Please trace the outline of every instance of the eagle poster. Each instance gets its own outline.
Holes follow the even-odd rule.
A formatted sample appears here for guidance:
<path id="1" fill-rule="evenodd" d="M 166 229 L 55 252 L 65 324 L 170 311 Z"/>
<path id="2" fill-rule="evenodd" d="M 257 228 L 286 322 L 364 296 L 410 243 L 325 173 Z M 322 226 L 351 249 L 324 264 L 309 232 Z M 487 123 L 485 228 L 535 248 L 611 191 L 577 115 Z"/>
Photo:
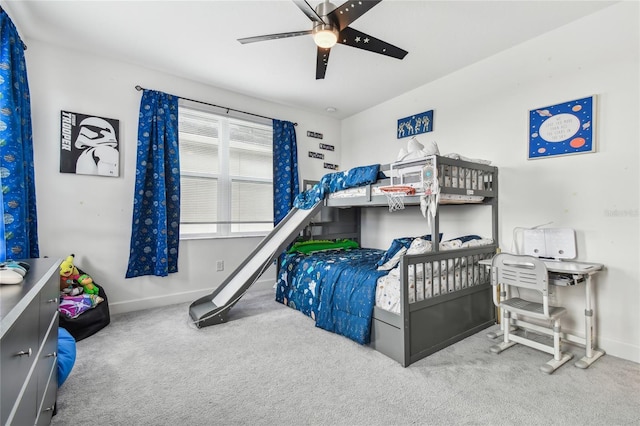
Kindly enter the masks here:
<path id="1" fill-rule="evenodd" d="M 69 173 L 115 177 L 119 177 L 119 120 L 65 111 L 61 111 L 60 173 Z"/>

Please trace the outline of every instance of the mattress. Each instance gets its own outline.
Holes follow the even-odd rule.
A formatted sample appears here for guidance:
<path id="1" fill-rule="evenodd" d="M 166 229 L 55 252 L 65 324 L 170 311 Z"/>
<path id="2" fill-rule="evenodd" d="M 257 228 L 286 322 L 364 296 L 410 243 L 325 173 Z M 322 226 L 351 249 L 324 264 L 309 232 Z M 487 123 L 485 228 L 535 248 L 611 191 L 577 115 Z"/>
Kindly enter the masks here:
<path id="1" fill-rule="evenodd" d="M 409 268 L 408 273 L 408 289 L 409 303 L 415 302 L 482 283 L 485 277 L 486 270 L 478 265 L 474 259 L 465 257 L 453 257 L 445 260 L 421 263 Z M 400 296 L 400 268 L 394 268 L 386 275 L 377 280 L 375 305 L 380 308 L 395 313 L 400 313 L 400 307 L 402 303 Z M 491 245 L 494 242 L 490 239 L 479 239 L 463 242 L 459 239 L 440 243 L 440 251 Z M 407 251 L 406 255 L 430 253 L 432 249 L 431 241 L 414 241 Z"/>
<path id="2" fill-rule="evenodd" d="M 440 194 L 440 204 L 455 204 L 478 203 L 483 201 L 484 197 L 480 196 L 470 195 L 446 194 Z M 361 197 L 366 196 L 367 187 L 357 187 L 335 192 L 328 195 L 330 199 L 344 199 Z M 371 192 L 372 196 L 381 195 L 386 195 L 379 187 L 373 186 Z"/>

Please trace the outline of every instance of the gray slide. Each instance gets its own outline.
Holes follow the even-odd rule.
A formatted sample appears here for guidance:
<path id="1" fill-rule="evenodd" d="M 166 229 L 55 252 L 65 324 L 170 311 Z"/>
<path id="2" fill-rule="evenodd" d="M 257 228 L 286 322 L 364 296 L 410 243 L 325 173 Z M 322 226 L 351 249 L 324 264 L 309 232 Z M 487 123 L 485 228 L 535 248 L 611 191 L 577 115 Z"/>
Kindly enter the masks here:
<path id="1" fill-rule="evenodd" d="M 309 224 L 314 216 L 319 212 L 323 205 L 322 200 L 308 210 L 293 208 L 281 222 L 267 235 L 243 263 L 214 291 L 210 294 L 195 301 L 190 305 L 189 314 L 196 325 L 200 328 L 226 322 L 229 310 L 282 252 L 285 248 L 297 238 L 302 230 Z"/>

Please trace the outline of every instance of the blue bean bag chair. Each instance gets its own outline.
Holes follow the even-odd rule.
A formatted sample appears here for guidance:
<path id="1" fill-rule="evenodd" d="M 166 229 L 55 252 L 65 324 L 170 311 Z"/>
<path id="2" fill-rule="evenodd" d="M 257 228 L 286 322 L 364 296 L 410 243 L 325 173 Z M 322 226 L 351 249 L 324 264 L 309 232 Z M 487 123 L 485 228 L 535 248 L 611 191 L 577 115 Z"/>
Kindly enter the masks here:
<path id="1" fill-rule="evenodd" d="M 76 357 L 76 341 L 74 338 L 66 329 L 59 327 L 58 332 L 58 355 L 57 359 L 58 377 L 58 387 L 60 387 L 65 381 L 69 375 L 74 365 Z"/>

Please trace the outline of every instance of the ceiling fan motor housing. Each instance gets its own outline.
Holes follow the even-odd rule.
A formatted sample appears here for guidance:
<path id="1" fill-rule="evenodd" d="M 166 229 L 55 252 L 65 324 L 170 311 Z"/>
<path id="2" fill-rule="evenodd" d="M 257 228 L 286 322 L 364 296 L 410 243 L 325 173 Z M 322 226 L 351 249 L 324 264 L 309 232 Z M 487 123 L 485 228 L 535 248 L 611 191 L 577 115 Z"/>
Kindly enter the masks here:
<path id="1" fill-rule="evenodd" d="M 336 9 L 335 5 L 328 1 L 324 1 L 317 5 L 315 10 L 319 17 L 321 17 L 324 23 L 320 22 L 315 22 L 312 31 L 312 36 L 316 39 L 315 35 L 320 32 L 328 31 L 332 32 L 337 40 L 339 36 L 339 29 L 337 23 L 329 15 L 332 11 Z"/>
<path id="2" fill-rule="evenodd" d="M 323 19 L 329 15 L 332 11 L 336 9 L 335 5 L 328 1 L 324 1 L 317 5 L 315 9 L 317 14 Z"/>

